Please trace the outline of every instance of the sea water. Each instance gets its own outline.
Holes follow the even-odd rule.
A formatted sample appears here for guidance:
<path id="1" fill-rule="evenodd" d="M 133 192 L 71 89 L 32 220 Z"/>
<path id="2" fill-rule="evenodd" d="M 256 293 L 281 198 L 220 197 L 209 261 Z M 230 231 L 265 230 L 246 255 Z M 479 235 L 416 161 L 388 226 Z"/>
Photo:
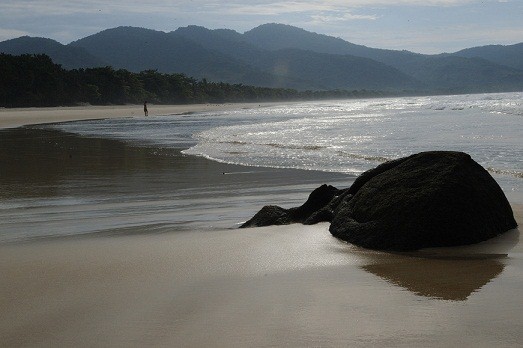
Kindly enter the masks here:
<path id="1" fill-rule="evenodd" d="M 151 105 L 149 116 L 72 122 L 2 131 L 0 135 L 0 162 L 10 164 L 0 170 L 0 242 L 88 234 L 164 233 L 187 230 L 212 230 L 237 227 L 267 203 L 290 207 L 302 204 L 313 189 L 326 182 L 340 188 L 348 187 L 359 174 L 386 161 L 423 151 L 452 150 L 467 152 L 493 175 L 511 202 L 523 204 L 523 93 L 489 94 L 295 102 L 233 110 L 158 116 Z"/>
<path id="2" fill-rule="evenodd" d="M 201 156 L 225 163 L 259 167 L 290 168 L 345 173 L 357 175 L 383 162 L 423 151 L 443 150 L 460 151 L 468 153 L 495 177 L 511 201 L 523 202 L 523 93 L 486 94 L 321 101 L 285 104 L 277 106 L 187 115 L 169 115 L 146 119 L 111 120 L 71 123 L 55 126 L 65 131 L 94 136 L 104 136 L 141 143 L 146 143 L 159 148 L 168 147 L 188 147 L 182 153 L 189 155 Z"/>

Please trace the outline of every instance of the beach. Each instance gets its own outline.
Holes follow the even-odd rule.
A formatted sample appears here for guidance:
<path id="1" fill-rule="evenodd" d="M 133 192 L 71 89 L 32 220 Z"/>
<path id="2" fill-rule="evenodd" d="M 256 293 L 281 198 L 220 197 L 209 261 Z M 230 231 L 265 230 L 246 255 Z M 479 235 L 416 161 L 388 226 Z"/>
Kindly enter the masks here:
<path id="1" fill-rule="evenodd" d="M 3 229 L 10 231 L 0 245 L 0 309 L 0 346 L 135 347 L 246 347 L 289 346 L 294 347 L 433 346 L 518 347 L 523 339 L 523 304 L 519 301 L 523 287 L 523 246 L 515 229 L 497 238 L 474 246 L 428 250 L 412 253 L 389 253 L 366 250 L 341 242 L 330 235 L 327 223 L 311 226 L 295 225 L 249 229 L 235 228 L 267 203 L 291 207 L 302 203 L 313 188 L 325 183 L 347 188 L 354 181 L 355 175 L 281 168 L 251 167 L 228 164 L 183 154 L 178 148 L 161 152 L 115 140 L 83 137 L 51 129 L 15 128 L 22 125 L 114 117 L 133 117 L 133 112 L 142 116 L 140 106 L 14 110 L 0 109 L 0 128 L 13 128 L 3 133 L 1 157 L 3 185 L 0 199 Z M 260 107 L 256 104 L 149 107 L 149 112 L 161 115 Z M 523 222 L 523 203 L 511 203 L 519 227 Z"/>
<path id="2" fill-rule="evenodd" d="M 144 114 L 142 105 L 90 106 L 59 107 L 37 108 L 0 108 L 0 129 L 11 128 L 27 125 L 97 119 L 140 116 Z M 170 105 L 159 105 L 149 104 L 150 113 L 160 115 L 179 114 L 212 111 L 218 111 L 258 107 L 262 105 L 267 106 L 280 104 L 282 103 L 226 103 L 222 104 L 204 104 Z"/>

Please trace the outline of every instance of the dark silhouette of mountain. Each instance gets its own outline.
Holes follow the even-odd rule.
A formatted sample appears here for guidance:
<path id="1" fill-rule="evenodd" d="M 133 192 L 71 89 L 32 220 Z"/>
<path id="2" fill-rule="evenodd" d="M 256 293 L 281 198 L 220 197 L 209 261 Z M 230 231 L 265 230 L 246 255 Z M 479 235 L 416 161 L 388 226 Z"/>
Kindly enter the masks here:
<path id="1" fill-rule="evenodd" d="M 409 74 L 408 67 L 410 63 L 427 56 L 407 51 L 399 51 L 373 48 L 348 42 L 340 38 L 315 33 L 299 28 L 288 25 L 272 23 L 273 24 L 264 24 L 244 33 L 245 40 L 256 46 L 264 49 L 273 50 L 288 48 L 292 48 L 315 51 L 315 52 L 346 55 L 350 55 L 367 58 L 392 66 Z"/>
<path id="2" fill-rule="evenodd" d="M 428 84 L 431 89 L 438 90 L 445 92 L 467 92 L 471 93 L 476 92 L 490 92 L 517 91 L 523 89 L 523 71 L 509 67 L 500 65 L 480 58 L 469 58 L 441 55 L 443 56 L 432 56 L 414 63 L 411 67 L 414 76 Z"/>
<path id="3" fill-rule="evenodd" d="M 256 60 L 263 56 L 271 55 L 273 53 L 266 50 L 258 48 L 245 41 L 242 34 L 236 32 L 231 30 L 222 29 L 212 30 L 198 26 L 189 26 L 180 28 L 168 34 L 174 37 L 178 37 L 202 46 L 209 50 L 218 52 L 231 58 L 232 59 L 241 61 L 247 64 L 255 66 Z"/>
<path id="4" fill-rule="evenodd" d="M 100 57 L 116 68 L 121 68 L 136 72 L 147 70 L 156 70 L 167 73 L 174 72 L 183 72 L 188 75 L 198 78 L 203 77 L 212 78 L 216 75 L 229 74 L 232 78 L 240 76 L 244 67 L 238 67 L 237 62 L 232 61 L 228 58 L 219 55 L 211 56 L 205 48 L 179 37 L 172 36 L 160 31 L 131 27 L 120 27 L 106 30 L 71 43 L 69 46 L 81 48 L 96 56 Z"/>
<path id="5" fill-rule="evenodd" d="M 206 47 L 214 49 L 218 49 L 222 46 L 224 41 L 229 45 L 234 43 L 239 44 L 243 44 L 247 46 L 252 46 L 247 43 L 243 35 L 233 30 L 227 29 L 217 29 L 211 30 L 201 26 L 191 25 L 186 27 L 181 27 L 172 32 L 168 33 L 171 35 L 176 35 L 187 38 L 192 41 L 195 41 Z"/>
<path id="6" fill-rule="evenodd" d="M 514 69 L 522 69 L 523 61 L 523 44 L 505 46 L 498 52 L 490 46 L 461 51 L 455 54 L 461 56 L 466 59 L 453 59 L 445 55 L 426 55 L 405 51 L 400 51 L 377 49 L 351 43 L 341 39 L 306 31 L 306 30 L 287 25 L 273 23 L 259 26 L 249 31 L 244 34 L 246 41 L 260 48 L 271 50 L 286 48 L 308 49 L 317 52 L 351 55 L 368 58 L 395 68 L 417 80 L 424 82 L 428 87 L 446 91 L 461 89 L 469 91 L 480 90 L 485 86 L 484 91 L 503 90 L 523 89 L 523 73 Z"/>
<path id="7" fill-rule="evenodd" d="M 518 69 L 523 70 L 523 42 L 518 44 L 504 46 L 502 45 L 492 45 L 470 48 L 459 51 L 452 55 L 470 58 L 482 58 L 496 63 Z"/>
<path id="8" fill-rule="evenodd" d="M 366 56 L 366 52 L 371 52 L 373 49 L 360 45 L 353 44 L 341 39 L 321 34 L 310 32 L 300 28 L 283 24 L 271 23 L 261 25 L 249 31 L 245 32 L 243 36 L 246 41 L 260 48 L 271 50 L 276 50 L 290 48 L 309 50 L 322 53 L 341 54 L 349 54 L 359 56 Z"/>
<path id="9" fill-rule="evenodd" d="M 180 72 L 198 78 L 206 78 L 213 81 L 223 81 L 274 87 L 290 87 L 300 89 L 357 89 L 370 88 L 383 90 L 411 88 L 415 85 L 413 79 L 391 68 L 370 60 L 355 57 L 327 55 L 313 52 L 275 51 L 261 50 L 243 41 L 241 34 L 228 30 L 218 30 L 214 31 L 194 26 L 167 33 L 142 28 L 122 27 L 107 30 L 72 43 L 72 47 L 81 47 L 90 53 L 100 57 L 115 67 L 135 71 L 154 69 L 165 73 Z"/>
<path id="10" fill-rule="evenodd" d="M 69 47 L 51 39 L 34 37 L 23 36 L 23 37 L 0 42 L 0 53 L 4 53 L 13 55 L 32 54 L 46 54 L 56 63 L 61 65 L 67 69 L 102 66 L 107 65 L 100 59 L 90 54 L 82 48 L 74 47 Z"/>
<path id="11" fill-rule="evenodd" d="M 369 89 L 387 91 L 433 92 L 444 93 L 507 91 L 523 89 L 523 45 L 478 47 L 450 54 L 426 55 L 405 51 L 384 50 L 354 44 L 341 39 L 311 32 L 292 26 L 280 24 L 264 24 L 243 34 L 227 29 L 210 30 L 203 27 L 191 26 L 180 28 L 170 33 L 134 27 L 120 27 L 106 30 L 66 45 L 47 39 L 24 37 L 0 43 L 0 51 L 12 54 L 33 53 L 44 53 L 66 68 L 101 66 L 109 65 L 116 69 L 126 69 L 133 72 L 153 70 L 164 73 L 181 73 L 195 78 L 259 86 L 317 90 L 340 89 Z"/>
<path id="12" fill-rule="evenodd" d="M 205 78 L 212 81 L 221 81 L 231 83 L 241 83 L 261 86 L 276 87 L 279 79 L 267 73 L 258 70 L 231 57 L 207 48 L 195 42 L 186 39 L 179 35 L 173 35 L 168 33 L 141 28 L 129 27 L 112 28 L 71 43 L 71 47 L 80 47 L 92 54 L 100 57 L 116 68 L 121 68 L 136 72 L 147 70 L 155 70 L 166 73 L 180 73 L 197 78 Z M 289 87 L 298 88 L 306 82 L 300 80 L 287 79 L 283 85 L 277 87 Z"/>
<path id="13" fill-rule="evenodd" d="M 366 58 L 344 55 L 325 54 L 295 49 L 276 50 L 270 55 L 259 56 L 252 64 L 267 71 L 273 71 L 276 76 L 298 76 L 308 81 L 314 81 L 317 86 L 322 89 L 358 89 L 391 90 L 412 89 L 422 86 L 419 82 L 394 68 Z"/>
<path id="14" fill-rule="evenodd" d="M 307 88 L 332 89 L 369 89 L 390 90 L 413 89 L 421 86 L 422 84 L 394 68 L 370 59 L 348 55 L 323 53 L 307 50 L 291 48 L 279 48 L 275 50 L 270 50 L 259 48 L 245 40 L 244 36 L 236 32 L 228 30 L 210 30 L 202 27 L 191 26 L 180 28 L 170 34 L 179 36 L 234 58 L 279 78 L 281 83 L 290 78 L 309 81 Z"/>

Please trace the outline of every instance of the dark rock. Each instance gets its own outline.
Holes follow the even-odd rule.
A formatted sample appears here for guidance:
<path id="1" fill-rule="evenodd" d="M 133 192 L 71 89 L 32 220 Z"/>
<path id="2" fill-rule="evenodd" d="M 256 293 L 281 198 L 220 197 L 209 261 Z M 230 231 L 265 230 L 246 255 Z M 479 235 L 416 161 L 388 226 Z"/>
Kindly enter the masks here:
<path id="1" fill-rule="evenodd" d="M 288 224 L 297 222 L 309 224 L 325 221 L 331 221 L 330 231 L 333 235 L 343 240 L 363 247 L 384 250 L 406 251 L 429 247 L 457 246 L 477 243 L 494 237 L 517 226 L 510 205 L 500 187 L 487 171 L 464 153 L 439 151 L 421 153 L 384 163 L 360 175 L 349 189 L 341 190 L 324 184 L 312 192 L 305 204 L 300 207 L 288 209 L 268 205 L 241 227 L 249 227 Z"/>
<path id="2" fill-rule="evenodd" d="M 400 164 L 408 159 L 410 157 L 405 157 L 399 159 L 388 161 L 379 165 L 375 168 L 366 171 L 358 176 L 354 182 L 348 190 L 350 194 L 354 194 L 367 182 L 375 176 L 380 174 Z"/>
<path id="3" fill-rule="evenodd" d="M 517 226 L 510 205 L 500 187 L 487 171 L 474 161 L 467 154 L 458 152 L 425 152 L 394 161 L 385 163 L 363 174 L 361 180 L 356 180 L 359 186 L 356 190 L 352 190 L 354 197 L 338 211 L 331 223 L 330 230 L 334 236 L 360 246 L 374 249 L 404 251 L 430 247 L 456 246 L 477 243 L 494 237 Z"/>
<path id="4" fill-rule="evenodd" d="M 320 210 L 332 201 L 332 200 L 340 191 L 331 185 L 322 185 L 311 193 L 308 199 L 302 206 L 294 208 L 286 209 L 276 206 L 265 206 L 252 218 L 243 224 L 240 228 L 251 227 L 257 227 L 275 225 L 281 225 L 293 223 L 304 223 L 311 215 Z"/>
<path id="5" fill-rule="evenodd" d="M 281 225 L 288 224 L 292 223 L 288 214 L 288 210 L 277 206 L 269 205 L 271 206 L 265 206 L 252 218 L 243 224 L 240 228 L 251 227 L 258 227 L 274 225 Z"/>
<path id="6" fill-rule="evenodd" d="M 330 185 L 326 185 L 324 184 L 313 191 L 309 196 L 306 202 L 301 206 L 297 208 L 288 209 L 292 220 L 298 222 L 302 222 L 309 218 L 312 214 L 321 209 L 330 203 L 340 192 L 338 189 Z"/>
<path id="7" fill-rule="evenodd" d="M 311 214 L 302 224 L 309 225 L 315 224 L 321 222 L 331 221 L 339 210 L 342 207 L 346 204 L 352 199 L 353 195 L 351 194 L 349 188 L 344 190 L 339 190 L 338 192 L 328 204 L 319 210 Z"/>

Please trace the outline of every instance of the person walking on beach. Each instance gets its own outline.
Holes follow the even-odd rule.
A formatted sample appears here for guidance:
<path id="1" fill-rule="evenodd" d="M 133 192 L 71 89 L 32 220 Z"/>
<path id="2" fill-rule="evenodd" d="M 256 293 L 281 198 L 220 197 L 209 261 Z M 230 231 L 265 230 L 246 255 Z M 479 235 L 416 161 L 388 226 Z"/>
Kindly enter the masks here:
<path id="1" fill-rule="evenodd" d="M 147 101 L 145 101 L 144 104 L 144 112 L 145 116 L 148 116 Z"/>

